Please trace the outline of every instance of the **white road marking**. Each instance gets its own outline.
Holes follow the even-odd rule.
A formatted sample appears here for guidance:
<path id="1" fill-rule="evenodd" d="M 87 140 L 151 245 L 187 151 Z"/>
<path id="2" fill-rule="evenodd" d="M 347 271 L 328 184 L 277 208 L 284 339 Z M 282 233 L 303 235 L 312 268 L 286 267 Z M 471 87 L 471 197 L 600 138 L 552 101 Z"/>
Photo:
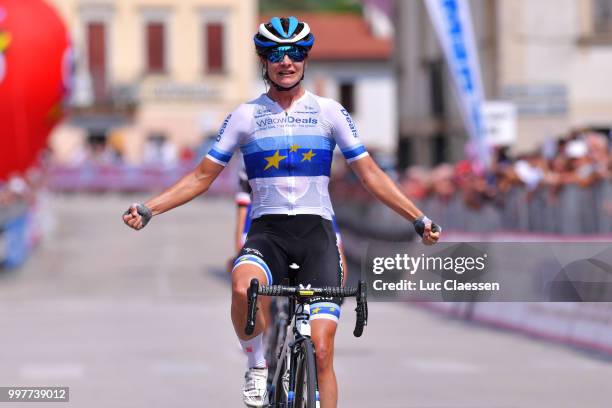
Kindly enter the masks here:
<path id="1" fill-rule="evenodd" d="M 26 379 L 77 379 L 83 377 L 83 373 L 84 371 L 82 366 L 78 364 L 65 363 L 65 364 L 46 365 L 44 364 L 28 364 L 24 365 L 19 368 L 19 377 Z"/>

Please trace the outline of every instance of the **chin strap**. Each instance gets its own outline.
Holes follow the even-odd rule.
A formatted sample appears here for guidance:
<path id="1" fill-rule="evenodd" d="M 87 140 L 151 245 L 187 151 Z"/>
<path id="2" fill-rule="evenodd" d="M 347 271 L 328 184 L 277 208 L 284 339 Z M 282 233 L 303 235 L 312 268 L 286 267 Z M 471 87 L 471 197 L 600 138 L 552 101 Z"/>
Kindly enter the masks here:
<path id="1" fill-rule="evenodd" d="M 293 85 L 289 87 L 284 87 L 279 85 L 270 79 L 266 71 L 265 73 L 264 71 L 264 79 L 268 82 L 273 85 L 276 90 L 281 92 L 288 91 L 298 86 L 304 78 L 304 72 L 303 74 L 299 81 L 298 81 Z"/>

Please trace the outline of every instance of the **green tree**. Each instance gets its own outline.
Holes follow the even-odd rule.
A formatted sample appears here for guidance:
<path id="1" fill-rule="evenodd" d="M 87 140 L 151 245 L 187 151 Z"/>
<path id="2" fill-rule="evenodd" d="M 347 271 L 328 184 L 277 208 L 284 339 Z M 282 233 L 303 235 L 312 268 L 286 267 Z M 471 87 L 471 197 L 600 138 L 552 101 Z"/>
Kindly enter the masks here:
<path id="1" fill-rule="evenodd" d="M 260 0 L 259 5 L 260 12 L 287 11 L 287 10 L 294 11 L 315 11 L 347 12 L 360 13 L 361 11 L 361 3 L 357 0 Z"/>

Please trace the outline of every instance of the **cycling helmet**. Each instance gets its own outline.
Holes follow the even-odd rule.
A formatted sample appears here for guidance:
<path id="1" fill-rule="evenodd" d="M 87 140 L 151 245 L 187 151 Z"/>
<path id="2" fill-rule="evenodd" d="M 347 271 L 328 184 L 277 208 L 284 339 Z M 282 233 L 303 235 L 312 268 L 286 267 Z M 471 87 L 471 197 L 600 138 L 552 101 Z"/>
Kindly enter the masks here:
<path id="1" fill-rule="evenodd" d="M 269 22 L 260 24 L 258 32 L 254 35 L 254 42 L 257 54 L 261 56 L 265 56 L 277 47 L 295 46 L 304 49 L 307 53 L 312 47 L 314 43 L 314 36 L 310 31 L 309 25 L 305 22 L 299 22 L 296 17 L 272 17 Z M 290 87 L 284 87 L 276 83 L 269 78 L 265 66 L 263 66 L 263 78 L 276 88 L 279 91 L 288 91 L 299 85 L 305 76 L 303 74 L 300 80 Z"/>
<path id="2" fill-rule="evenodd" d="M 272 17 L 269 22 L 260 24 L 258 32 L 254 37 L 254 41 L 256 49 L 258 55 L 264 55 L 272 49 L 279 46 L 285 46 L 292 45 L 302 47 L 309 51 L 314 43 L 314 36 L 310 31 L 309 25 L 305 22 L 299 22 L 296 17 Z"/>

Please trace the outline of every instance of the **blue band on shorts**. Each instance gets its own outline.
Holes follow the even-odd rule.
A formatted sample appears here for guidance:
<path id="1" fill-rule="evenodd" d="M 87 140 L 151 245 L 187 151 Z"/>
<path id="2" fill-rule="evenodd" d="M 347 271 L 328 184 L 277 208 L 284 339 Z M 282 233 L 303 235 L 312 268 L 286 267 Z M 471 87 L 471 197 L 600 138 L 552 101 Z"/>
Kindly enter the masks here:
<path id="1" fill-rule="evenodd" d="M 254 255 L 246 254 L 248 255 L 243 255 L 237 258 L 234 264 L 232 271 L 236 269 L 239 265 L 246 264 L 251 264 L 259 267 L 263 270 L 266 275 L 268 281 L 266 285 L 272 285 L 273 283 L 272 274 L 269 268 L 265 262 L 259 257 Z"/>
<path id="2" fill-rule="evenodd" d="M 340 306 L 334 303 L 330 302 L 318 302 L 310 305 L 310 320 L 323 319 L 328 319 L 338 322 L 340 315 Z"/>

